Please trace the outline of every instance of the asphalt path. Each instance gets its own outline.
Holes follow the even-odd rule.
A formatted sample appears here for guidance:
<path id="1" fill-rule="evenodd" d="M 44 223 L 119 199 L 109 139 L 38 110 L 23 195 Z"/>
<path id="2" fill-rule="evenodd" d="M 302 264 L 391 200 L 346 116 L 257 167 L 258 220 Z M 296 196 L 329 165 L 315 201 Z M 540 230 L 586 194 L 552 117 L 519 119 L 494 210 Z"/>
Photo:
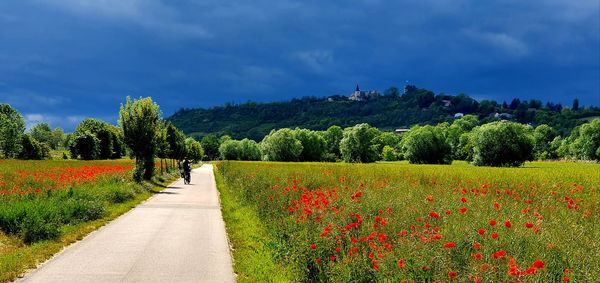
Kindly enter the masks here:
<path id="1" fill-rule="evenodd" d="M 150 199 L 78 242 L 72 245 L 38 268 L 25 275 L 18 282 L 229 282 L 235 281 L 225 227 L 220 209 L 219 198 L 211 165 L 205 165 L 192 171 L 190 185 L 184 185 L 181 179 Z"/>

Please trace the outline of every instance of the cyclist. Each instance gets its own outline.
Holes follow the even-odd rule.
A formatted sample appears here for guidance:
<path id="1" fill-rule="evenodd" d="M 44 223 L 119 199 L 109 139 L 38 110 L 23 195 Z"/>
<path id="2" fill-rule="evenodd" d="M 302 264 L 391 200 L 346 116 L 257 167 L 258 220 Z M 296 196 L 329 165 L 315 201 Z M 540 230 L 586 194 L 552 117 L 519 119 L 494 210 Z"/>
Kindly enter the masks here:
<path id="1" fill-rule="evenodd" d="M 191 178 L 191 163 L 187 158 L 184 158 L 184 159 L 182 167 L 183 167 L 183 173 L 184 183 L 186 184 L 190 184 Z"/>

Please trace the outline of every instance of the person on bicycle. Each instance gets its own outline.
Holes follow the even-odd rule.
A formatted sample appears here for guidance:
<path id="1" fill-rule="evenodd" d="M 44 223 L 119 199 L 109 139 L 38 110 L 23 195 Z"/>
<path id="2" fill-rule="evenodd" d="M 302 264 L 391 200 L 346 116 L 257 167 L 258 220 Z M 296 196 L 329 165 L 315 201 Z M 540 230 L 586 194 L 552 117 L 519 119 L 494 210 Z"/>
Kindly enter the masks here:
<path id="1" fill-rule="evenodd" d="M 187 157 L 184 159 L 182 167 L 183 167 L 184 179 L 184 183 L 189 184 L 190 184 L 191 178 L 191 164 Z"/>

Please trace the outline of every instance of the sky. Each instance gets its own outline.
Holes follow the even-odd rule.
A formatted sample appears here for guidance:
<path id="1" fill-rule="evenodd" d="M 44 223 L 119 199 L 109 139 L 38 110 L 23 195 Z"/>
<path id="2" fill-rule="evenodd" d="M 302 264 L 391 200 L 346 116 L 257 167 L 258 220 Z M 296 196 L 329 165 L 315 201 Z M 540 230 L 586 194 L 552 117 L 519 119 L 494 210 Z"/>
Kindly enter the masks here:
<path id="1" fill-rule="evenodd" d="M 304 96 L 349 95 L 358 83 L 362 89 L 383 91 L 391 86 L 403 87 L 407 82 L 440 93 L 452 94 L 465 93 L 477 99 L 491 99 L 510 102 L 514 97 L 556 102 L 569 106 L 576 97 L 584 105 L 600 105 L 600 0 L 429 0 L 407 1 L 351 0 L 336 1 L 232 0 L 1 0 L 0 5 L 0 103 L 10 103 L 21 112 L 29 126 L 41 122 L 70 131 L 84 118 L 95 117 L 116 124 L 120 104 L 129 96 L 136 98 L 150 96 L 160 105 L 163 116 L 168 117 L 181 108 L 210 107 L 226 103 L 282 101 Z"/>

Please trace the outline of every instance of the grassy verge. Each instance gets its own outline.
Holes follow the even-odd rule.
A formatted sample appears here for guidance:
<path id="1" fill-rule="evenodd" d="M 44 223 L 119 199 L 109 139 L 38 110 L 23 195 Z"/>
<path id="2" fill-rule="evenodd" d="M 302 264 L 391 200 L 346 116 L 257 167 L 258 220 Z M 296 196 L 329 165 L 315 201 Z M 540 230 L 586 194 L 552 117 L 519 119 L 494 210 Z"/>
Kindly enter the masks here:
<path id="1" fill-rule="evenodd" d="M 238 275 L 237 282 L 290 282 L 294 280 L 296 270 L 291 269 L 289 266 L 284 266 L 276 262 L 272 247 L 276 242 L 271 237 L 264 226 L 254 208 L 249 205 L 243 203 L 234 192 L 235 188 L 229 187 L 224 185 L 223 178 L 219 171 L 220 162 L 215 164 L 215 177 L 220 196 L 223 215 L 229 239 L 233 249 L 234 272 Z"/>
<path id="2" fill-rule="evenodd" d="M 10 235 L 0 232 L 0 282 L 7 282 L 14 279 L 28 270 L 47 260 L 67 246 L 77 241 L 128 211 L 164 188 L 179 177 L 177 173 L 170 175 L 166 174 L 157 178 L 151 183 L 138 184 L 130 183 L 125 186 L 136 186 L 139 193 L 124 202 L 109 204 L 106 208 L 106 212 L 102 218 L 96 220 L 61 226 L 61 237 L 55 240 L 47 240 L 36 242 L 30 245 L 24 243 L 23 240 L 16 235 Z"/>

